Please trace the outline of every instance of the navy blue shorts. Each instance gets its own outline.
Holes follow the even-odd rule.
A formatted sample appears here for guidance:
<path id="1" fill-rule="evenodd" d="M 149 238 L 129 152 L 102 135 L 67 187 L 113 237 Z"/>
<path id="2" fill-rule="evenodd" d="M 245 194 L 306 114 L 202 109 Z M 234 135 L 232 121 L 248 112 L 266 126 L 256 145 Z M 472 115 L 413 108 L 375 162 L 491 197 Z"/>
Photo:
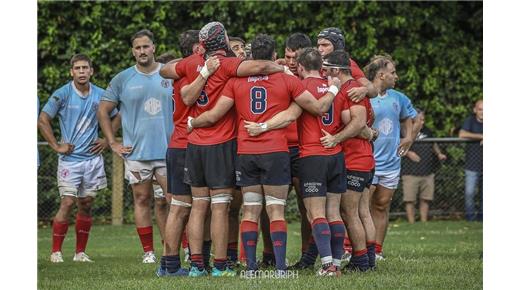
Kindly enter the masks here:
<path id="1" fill-rule="evenodd" d="M 272 185 L 276 186 L 281 185 L 288 185 L 291 183 L 290 166 L 290 158 L 288 152 L 274 152 L 276 153 L 258 154 L 240 154 L 238 157 L 236 173 L 237 186 L 246 187 L 244 186 L 263 185 Z"/>
<path id="2" fill-rule="evenodd" d="M 186 158 L 184 170 L 184 182 L 194 187 L 207 187 L 211 189 L 235 188 L 235 168 L 237 147 L 235 139 L 223 143 L 214 145 L 196 145 L 188 143 L 186 154 Z"/>
<path id="3" fill-rule="evenodd" d="M 374 171 L 367 172 L 350 170 L 347 169 L 346 172 L 347 190 L 350 190 L 358 192 L 363 192 L 365 188 L 370 188 L 371 183 L 374 176 Z"/>
<path id="4" fill-rule="evenodd" d="M 184 169 L 185 163 L 186 149 L 174 148 L 168 148 L 166 155 L 167 181 L 167 189 L 168 193 L 175 195 L 190 195 L 191 191 L 190 186 L 184 182 Z"/>
<path id="5" fill-rule="evenodd" d="M 294 147 L 289 147 L 290 161 L 290 168 L 291 178 L 298 177 L 299 163 L 299 147 L 297 146 L 292 146 Z"/>
<path id="6" fill-rule="evenodd" d="M 340 194 L 345 192 L 347 186 L 345 176 L 344 155 L 342 151 L 337 154 L 328 156 L 327 155 L 319 156 L 310 156 L 304 157 L 299 159 L 300 171 L 300 186 L 303 198 L 312 197 L 326 197 L 327 192 Z"/>

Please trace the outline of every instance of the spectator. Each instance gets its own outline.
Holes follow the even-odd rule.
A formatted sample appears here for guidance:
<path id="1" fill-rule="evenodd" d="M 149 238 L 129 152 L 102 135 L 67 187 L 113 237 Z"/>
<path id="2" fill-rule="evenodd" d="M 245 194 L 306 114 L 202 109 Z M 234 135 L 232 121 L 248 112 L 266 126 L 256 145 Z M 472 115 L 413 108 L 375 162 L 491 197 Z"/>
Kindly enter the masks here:
<path id="1" fill-rule="evenodd" d="M 415 205 L 418 193 L 420 197 L 419 209 L 421 222 L 426 222 L 428 218 L 429 204 L 433 199 L 434 191 L 434 186 L 435 172 L 437 168 L 437 160 L 445 160 L 447 157 L 441 151 L 437 143 L 423 142 L 415 142 L 405 156 L 402 160 L 403 200 L 405 205 L 408 222 L 415 223 Z M 425 116 L 424 112 L 416 108 L 418 115 L 417 119 L 421 128 L 416 140 L 432 137 L 432 132 L 426 127 L 424 127 L 424 120 Z"/>
<path id="2" fill-rule="evenodd" d="M 482 220 L 483 204 L 483 149 L 483 100 L 478 100 L 475 104 L 473 111 L 474 115 L 469 116 L 464 122 L 459 133 L 459 137 L 469 139 L 475 141 L 467 144 L 465 168 L 465 205 L 466 219 L 469 221 Z M 475 191 L 477 184 L 479 188 L 479 211 L 475 207 Z"/>

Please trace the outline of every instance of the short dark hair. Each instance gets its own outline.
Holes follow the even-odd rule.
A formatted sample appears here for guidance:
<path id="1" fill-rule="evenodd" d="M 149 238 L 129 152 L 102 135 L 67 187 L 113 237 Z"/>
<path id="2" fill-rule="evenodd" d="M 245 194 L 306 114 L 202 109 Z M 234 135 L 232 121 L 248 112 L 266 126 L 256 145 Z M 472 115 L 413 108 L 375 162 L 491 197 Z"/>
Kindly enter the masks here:
<path id="1" fill-rule="evenodd" d="M 260 34 L 255 37 L 251 44 L 252 57 L 256 60 L 272 60 L 274 52 L 276 47 L 276 43 L 272 37 L 268 35 L 264 34 Z"/>
<path id="2" fill-rule="evenodd" d="M 156 58 L 156 62 L 158 62 L 164 64 L 165 64 L 174 59 L 175 59 L 175 56 L 171 53 L 167 52 L 162 54 Z"/>
<path id="3" fill-rule="evenodd" d="M 372 81 L 374 80 L 377 74 L 381 69 L 386 68 L 386 66 L 390 63 L 395 64 L 394 60 L 392 59 L 390 55 L 386 54 L 382 55 L 376 55 L 372 57 L 368 65 L 365 66 L 364 69 L 366 75 L 369 80 Z"/>
<path id="4" fill-rule="evenodd" d="M 236 41 L 240 42 L 245 45 L 245 41 L 242 39 L 243 38 L 230 36 L 228 37 L 230 42 L 232 41 Z"/>
<path id="5" fill-rule="evenodd" d="M 154 42 L 154 34 L 149 30 L 147 29 L 143 29 L 137 32 L 131 37 L 130 41 L 130 45 L 133 46 L 133 41 L 137 38 L 139 38 L 145 36 L 149 38 L 152 42 L 153 44 Z"/>
<path id="6" fill-rule="evenodd" d="M 185 58 L 193 54 L 193 45 L 199 43 L 199 30 L 189 30 L 182 32 L 179 36 L 179 42 L 182 56 Z"/>
<path id="7" fill-rule="evenodd" d="M 335 66 L 346 67 L 348 68 L 343 69 L 339 69 L 345 73 L 350 75 L 351 70 L 350 69 L 350 56 L 346 51 L 342 50 L 336 50 L 324 56 L 324 61 L 325 61 L 329 64 Z"/>
<path id="8" fill-rule="evenodd" d="M 288 38 L 287 38 L 285 43 L 285 47 L 288 48 L 293 51 L 298 51 L 296 50 L 304 48 L 308 47 L 312 47 L 312 43 L 310 39 L 306 34 L 299 32 L 291 34 Z"/>
<path id="9" fill-rule="evenodd" d="M 75 54 L 70 60 L 71 69 L 73 67 L 75 62 L 80 61 L 87 61 L 90 67 L 92 68 L 92 62 L 90 58 L 87 55 L 83 54 Z"/>
<path id="10" fill-rule="evenodd" d="M 322 66 L 322 58 L 319 52 L 316 48 L 312 47 L 308 47 L 304 49 L 298 54 L 297 58 L 297 62 L 303 66 L 306 71 L 313 71 L 320 70 Z"/>

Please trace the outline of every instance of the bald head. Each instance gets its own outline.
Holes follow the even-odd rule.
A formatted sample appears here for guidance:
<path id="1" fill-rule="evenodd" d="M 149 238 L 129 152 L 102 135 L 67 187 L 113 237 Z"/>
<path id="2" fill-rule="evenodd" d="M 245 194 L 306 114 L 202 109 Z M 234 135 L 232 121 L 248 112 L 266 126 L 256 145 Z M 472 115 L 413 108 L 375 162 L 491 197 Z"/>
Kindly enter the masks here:
<path id="1" fill-rule="evenodd" d="M 482 100 L 478 100 L 475 104 L 473 111 L 475 114 L 478 121 L 482 122 L 483 120 L 483 100 L 481 99 Z"/>

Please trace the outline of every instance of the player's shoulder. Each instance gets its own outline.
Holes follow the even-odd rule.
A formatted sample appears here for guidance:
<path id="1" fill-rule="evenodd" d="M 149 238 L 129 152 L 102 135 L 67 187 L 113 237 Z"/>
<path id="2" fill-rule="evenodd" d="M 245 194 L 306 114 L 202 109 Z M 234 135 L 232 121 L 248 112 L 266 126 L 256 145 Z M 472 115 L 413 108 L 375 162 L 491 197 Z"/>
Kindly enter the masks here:
<path id="1" fill-rule="evenodd" d="M 137 74 L 137 70 L 135 66 L 135 65 L 125 69 L 114 76 L 113 81 L 123 82 L 131 78 L 135 75 Z"/>
<path id="2" fill-rule="evenodd" d="M 53 92 L 52 95 L 60 98 L 63 98 L 70 95 L 72 91 L 72 81 L 70 81 L 64 84 Z"/>
<path id="3" fill-rule="evenodd" d="M 402 92 L 398 91 L 394 89 L 389 89 L 387 92 L 388 95 L 391 96 L 398 98 L 404 98 L 409 99 L 409 97 L 405 94 Z"/>
<path id="4" fill-rule="evenodd" d="M 95 94 L 99 95 L 103 95 L 105 91 L 106 90 L 92 83 L 89 84 L 91 84 L 92 92 Z"/>

